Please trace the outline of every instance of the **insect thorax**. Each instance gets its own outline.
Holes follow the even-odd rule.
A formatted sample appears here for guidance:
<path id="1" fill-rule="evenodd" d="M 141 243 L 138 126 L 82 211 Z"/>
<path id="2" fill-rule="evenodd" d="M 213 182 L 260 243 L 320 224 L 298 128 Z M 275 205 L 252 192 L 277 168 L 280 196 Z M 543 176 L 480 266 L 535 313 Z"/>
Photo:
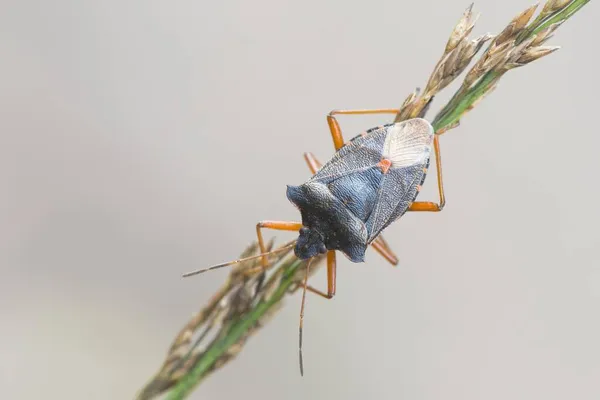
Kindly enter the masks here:
<path id="1" fill-rule="evenodd" d="M 332 250 L 340 250 L 354 262 L 364 262 L 364 255 L 367 245 L 368 234 L 364 222 L 355 216 L 329 189 L 325 184 L 310 181 L 300 186 L 288 186 L 287 193 L 289 200 L 297 206 L 301 213 L 303 225 L 311 230 L 311 234 L 320 236 L 327 249 Z"/>

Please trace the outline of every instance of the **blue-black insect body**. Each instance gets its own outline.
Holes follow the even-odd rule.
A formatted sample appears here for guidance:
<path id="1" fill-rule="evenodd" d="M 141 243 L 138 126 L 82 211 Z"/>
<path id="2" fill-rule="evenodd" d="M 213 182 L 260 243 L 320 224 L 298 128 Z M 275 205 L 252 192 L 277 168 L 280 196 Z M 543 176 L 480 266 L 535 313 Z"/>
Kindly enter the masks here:
<path id="1" fill-rule="evenodd" d="M 287 187 L 287 197 L 301 212 L 303 226 L 295 247 L 295 254 L 301 259 L 307 259 L 328 250 L 341 250 L 352 262 L 362 262 L 367 247 L 389 224 L 403 215 L 417 196 L 425 178 L 430 157 L 434 134 L 432 126 L 424 119 L 416 118 L 405 121 L 374 128 L 354 138 L 336 152 L 326 164 L 303 185 Z"/>

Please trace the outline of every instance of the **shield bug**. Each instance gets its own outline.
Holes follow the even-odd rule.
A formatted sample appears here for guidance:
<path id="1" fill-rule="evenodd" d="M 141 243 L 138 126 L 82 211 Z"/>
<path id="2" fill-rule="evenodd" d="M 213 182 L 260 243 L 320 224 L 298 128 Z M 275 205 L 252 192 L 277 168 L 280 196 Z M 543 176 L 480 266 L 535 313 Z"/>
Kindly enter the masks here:
<path id="1" fill-rule="evenodd" d="M 429 122 L 422 118 L 416 118 L 372 128 L 345 143 L 336 115 L 385 114 L 398 114 L 398 109 L 377 109 L 373 110 L 337 110 L 328 114 L 327 119 L 336 152 L 330 160 L 323 165 L 310 153 L 303 155 L 314 176 L 301 185 L 287 187 L 287 198 L 300 210 L 301 222 L 289 221 L 261 221 L 255 227 L 261 255 L 233 261 L 185 274 L 189 276 L 241 262 L 253 258 L 262 257 L 260 269 L 268 268 L 268 255 L 294 247 L 295 254 L 299 259 L 307 260 L 300 317 L 300 368 L 302 374 L 302 330 L 306 290 L 310 291 L 328 299 L 334 297 L 336 290 L 336 251 L 340 251 L 353 262 L 363 262 L 367 247 L 371 246 L 394 266 L 399 260 L 380 234 L 384 229 L 408 211 L 441 211 L 445 203 L 438 136 Z M 432 153 L 435 154 L 439 196 L 439 203 L 415 201 L 427 174 Z M 327 291 L 323 292 L 308 285 L 307 280 L 311 259 L 317 255 L 327 253 Z M 261 229 L 270 229 L 299 232 L 298 238 L 292 244 L 267 252 Z"/>

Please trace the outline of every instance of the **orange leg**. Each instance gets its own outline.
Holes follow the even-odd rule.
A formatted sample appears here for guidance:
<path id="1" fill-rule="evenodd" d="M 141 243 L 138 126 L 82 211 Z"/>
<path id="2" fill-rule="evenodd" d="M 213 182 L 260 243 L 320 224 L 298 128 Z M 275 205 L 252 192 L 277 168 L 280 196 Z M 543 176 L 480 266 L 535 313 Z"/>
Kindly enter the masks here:
<path id="1" fill-rule="evenodd" d="M 439 142 L 439 136 L 436 134 L 434 137 L 434 149 L 436 161 L 436 168 L 438 185 L 439 197 L 439 203 L 429 202 L 413 202 L 409 207 L 408 211 L 418 211 L 439 212 L 444 208 L 445 204 L 445 197 L 443 188 L 442 169 L 440 149 Z"/>
<path id="2" fill-rule="evenodd" d="M 256 232 L 261 254 L 267 252 L 261 229 L 268 228 L 277 230 L 290 231 L 299 231 L 302 227 L 302 223 L 298 222 L 280 221 L 259 221 L 256 226 Z M 266 255 L 261 258 L 263 270 L 268 268 L 268 259 Z"/>
<path id="3" fill-rule="evenodd" d="M 331 133 L 334 145 L 336 151 L 340 149 L 345 143 L 339 124 L 334 116 L 335 115 L 354 115 L 377 114 L 397 114 L 399 111 L 399 109 L 375 109 L 371 110 L 334 110 L 330 112 L 327 116 L 327 120 Z"/>
<path id="4" fill-rule="evenodd" d="M 309 285 L 306 286 L 306 290 L 318 295 L 326 299 L 331 299 L 335 296 L 336 292 L 336 254 L 334 250 L 329 250 L 327 254 L 327 292 L 324 292 Z M 298 285 L 290 291 L 295 292 L 304 286 Z"/>
<path id="5" fill-rule="evenodd" d="M 394 266 L 398 264 L 398 258 L 394 253 L 389 247 L 387 243 L 380 234 L 371 244 L 373 248 L 389 262 Z M 308 152 L 303 155 L 310 169 L 313 174 L 321 167 L 321 164 L 312 153 Z"/>
<path id="6" fill-rule="evenodd" d="M 304 158 L 310 170 L 313 175 L 322 167 L 322 165 L 311 152 L 307 152 L 305 153 L 304 154 Z"/>
<path id="7" fill-rule="evenodd" d="M 336 259 L 336 255 L 335 251 L 330 250 L 327 254 L 327 294 L 326 298 L 331 299 L 335 296 L 336 290 L 336 268 L 337 264 Z"/>
<path id="8" fill-rule="evenodd" d="M 257 237 L 261 253 L 266 253 L 267 250 L 265 246 L 262 231 L 263 228 L 288 231 L 299 231 L 302 226 L 301 222 L 275 221 L 260 221 L 256 226 Z M 335 251 L 331 250 L 327 252 L 327 294 L 311 287 L 307 286 L 307 290 L 329 299 L 335 295 L 336 285 L 336 256 Z M 247 271 L 248 275 L 268 268 L 268 260 L 266 255 L 261 258 L 262 263 L 261 267 L 252 269 Z"/>
<path id="9" fill-rule="evenodd" d="M 399 261 L 396 255 L 381 234 L 370 244 L 374 250 L 380 254 L 383 257 L 391 264 L 395 267 Z"/>

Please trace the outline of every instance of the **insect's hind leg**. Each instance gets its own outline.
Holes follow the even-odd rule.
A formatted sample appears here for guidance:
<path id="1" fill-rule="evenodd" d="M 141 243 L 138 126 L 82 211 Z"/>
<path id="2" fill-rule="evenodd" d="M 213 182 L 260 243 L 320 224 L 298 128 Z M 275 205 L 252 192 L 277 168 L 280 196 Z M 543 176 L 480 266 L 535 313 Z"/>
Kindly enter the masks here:
<path id="1" fill-rule="evenodd" d="M 398 259 L 394 252 L 390 248 L 384 238 L 380 235 L 371 244 L 374 249 L 383 257 L 390 263 L 395 266 L 398 264 Z M 321 166 L 321 164 L 312 153 L 308 152 L 304 153 L 304 157 L 312 174 L 315 174 Z"/>
<path id="2" fill-rule="evenodd" d="M 330 112 L 327 116 L 327 120 L 330 130 L 334 145 L 336 151 L 340 149 L 345 143 L 340 126 L 334 115 L 355 115 L 378 114 L 397 114 L 399 111 L 399 109 L 362 109 L 360 110 L 334 110 Z"/>
<path id="3" fill-rule="evenodd" d="M 440 149 L 439 142 L 439 136 L 436 134 L 434 137 L 434 150 L 436 161 L 436 169 L 438 186 L 439 198 L 439 203 L 418 201 L 411 204 L 408 211 L 433 212 L 439 212 L 444 208 L 445 204 L 445 196 L 443 187 L 442 170 L 442 166 Z"/>

